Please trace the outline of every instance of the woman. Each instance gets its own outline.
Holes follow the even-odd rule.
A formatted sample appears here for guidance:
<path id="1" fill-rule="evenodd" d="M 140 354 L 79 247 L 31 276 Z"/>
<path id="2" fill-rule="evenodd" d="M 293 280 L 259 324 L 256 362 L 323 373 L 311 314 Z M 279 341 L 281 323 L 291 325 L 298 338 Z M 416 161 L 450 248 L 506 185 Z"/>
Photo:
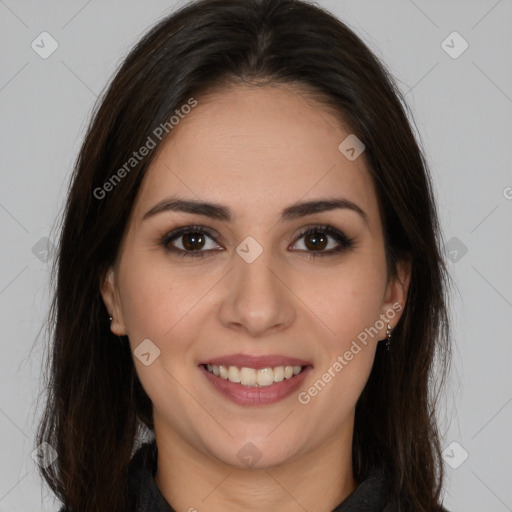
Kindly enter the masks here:
<path id="1" fill-rule="evenodd" d="M 352 30 L 320 8 L 295 0 L 207 0 L 191 3 L 158 24 L 137 45 L 119 69 L 93 117 L 72 178 L 60 239 L 55 298 L 50 321 L 53 328 L 48 403 L 36 439 L 52 446 L 58 458 L 40 471 L 68 512 L 187 510 L 428 511 L 441 510 L 443 474 L 435 412 L 434 368 L 443 378 L 449 355 L 444 269 L 436 210 L 427 167 L 411 130 L 399 92 L 382 66 Z M 141 445 L 146 431 L 155 438 Z"/>

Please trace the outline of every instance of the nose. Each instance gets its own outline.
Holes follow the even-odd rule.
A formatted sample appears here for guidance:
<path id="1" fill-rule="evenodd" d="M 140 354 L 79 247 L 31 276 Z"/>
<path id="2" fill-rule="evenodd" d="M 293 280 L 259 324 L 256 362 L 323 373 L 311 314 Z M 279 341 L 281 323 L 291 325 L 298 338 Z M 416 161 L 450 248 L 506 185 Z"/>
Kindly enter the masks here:
<path id="1" fill-rule="evenodd" d="M 270 251 L 264 251 L 253 263 L 248 263 L 236 254 L 234 256 L 234 268 L 229 272 L 225 295 L 219 309 L 220 320 L 224 327 L 236 330 L 254 337 L 261 337 L 284 330 L 294 323 L 296 315 L 296 309 L 293 302 L 293 294 L 287 287 L 282 268 L 280 272 L 276 263 L 271 261 Z"/>

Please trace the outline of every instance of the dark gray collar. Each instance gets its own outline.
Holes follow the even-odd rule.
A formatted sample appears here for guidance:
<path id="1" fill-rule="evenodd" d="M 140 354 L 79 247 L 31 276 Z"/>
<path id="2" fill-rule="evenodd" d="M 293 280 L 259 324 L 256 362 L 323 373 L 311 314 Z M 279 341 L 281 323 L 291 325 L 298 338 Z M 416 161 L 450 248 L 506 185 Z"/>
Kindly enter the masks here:
<path id="1" fill-rule="evenodd" d="M 157 467 L 157 451 L 156 440 L 141 445 L 133 456 L 130 466 L 129 484 L 137 504 L 135 508 L 135 512 L 175 512 L 162 495 L 154 479 Z M 369 477 L 359 484 L 357 488 L 339 505 L 332 512 L 383 512 L 387 501 L 388 483 L 383 472 L 379 470 L 374 470 Z"/>

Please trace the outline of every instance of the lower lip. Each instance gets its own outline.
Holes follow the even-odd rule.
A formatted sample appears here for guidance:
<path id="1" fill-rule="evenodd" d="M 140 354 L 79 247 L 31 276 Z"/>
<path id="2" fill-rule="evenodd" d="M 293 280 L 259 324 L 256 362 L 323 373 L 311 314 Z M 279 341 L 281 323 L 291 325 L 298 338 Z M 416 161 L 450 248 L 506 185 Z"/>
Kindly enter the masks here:
<path id="1" fill-rule="evenodd" d="M 267 405 L 275 403 L 289 396 L 297 390 L 301 385 L 312 367 L 307 365 L 297 376 L 266 386 L 260 387 L 251 387 L 245 386 L 239 383 L 234 383 L 217 376 L 209 372 L 203 365 L 198 366 L 211 384 L 222 394 L 237 404 L 248 406 Z"/>

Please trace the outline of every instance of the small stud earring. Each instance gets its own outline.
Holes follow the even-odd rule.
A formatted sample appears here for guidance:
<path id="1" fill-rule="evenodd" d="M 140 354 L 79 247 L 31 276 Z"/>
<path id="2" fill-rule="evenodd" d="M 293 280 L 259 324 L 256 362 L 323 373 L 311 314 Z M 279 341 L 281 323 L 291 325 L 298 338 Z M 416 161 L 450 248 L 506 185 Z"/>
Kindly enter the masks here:
<path id="1" fill-rule="evenodd" d="M 110 314 L 109 319 L 110 324 L 112 324 L 113 318 Z M 117 332 L 116 334 L 113 330 L 112 332 L 112 328 L 110 325 L 110 329 L 113 334 L 117 335 Z"/>
<path id="2" fill-rule="evenodd" d="M 386 348 L 389 353 L 390 347 L 390 343 L 392 332 L 392 328 L 388 323 L 386 333 L 387 338 L 386 343 Z"/>
<path id="3" fill-rule="evenodd" d="M 119 340 L 121 344 L 121 346 L 125 347 L 124 346 L 123 338 L 113 331 L 112 332 L 113 334 L 117 336 L 118 336 Z M 110 314 L 109 319 L 110 323 L 112 322 L 113 318 Z"/>

